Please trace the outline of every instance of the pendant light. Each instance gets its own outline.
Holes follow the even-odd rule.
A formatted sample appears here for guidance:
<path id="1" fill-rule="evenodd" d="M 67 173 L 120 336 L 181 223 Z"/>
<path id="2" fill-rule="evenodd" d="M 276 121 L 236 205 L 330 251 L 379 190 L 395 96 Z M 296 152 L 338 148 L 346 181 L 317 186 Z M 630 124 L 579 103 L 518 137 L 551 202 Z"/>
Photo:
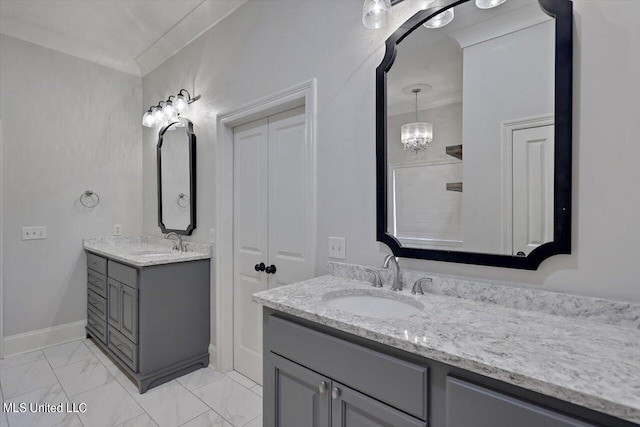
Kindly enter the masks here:
<path id="1" fill-rule="evenodd" d="M 386 27 L 388 18 L 391 13 L 391 0 L 365 0 L 363 6 L 362 23 L 363 21 L 364 26 L 370 29 L 378 29 Z"/>
<path id="2" fill-rule="evenodd" d="M 417 153 L 428 149 L 433 139 L 433 127 L 431 123 L 421 122 L 418 121 L 418 94 L 423 90 L 419 88 L 415 88 L 411 90 L 415 95 L 415 122 L 406 124 L 401 127 L 401 140 L 404 150 L 410 150 Z"/>

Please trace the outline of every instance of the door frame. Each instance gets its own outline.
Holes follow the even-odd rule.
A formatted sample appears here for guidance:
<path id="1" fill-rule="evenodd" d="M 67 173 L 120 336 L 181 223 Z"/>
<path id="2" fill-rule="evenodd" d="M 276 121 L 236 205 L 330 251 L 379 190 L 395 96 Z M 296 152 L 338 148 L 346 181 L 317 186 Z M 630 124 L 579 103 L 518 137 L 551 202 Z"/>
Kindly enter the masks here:
<path id="1" fill-rule="evenodd" d="M 513 132 L 519 130 L 541 127 L 555 124 L 555 115 L 545 115 L 543 116 L 507 121 L 501 123 L 501 152 L 502 210 L 503 238 L 503 254 L 510 255 L 513 250 L 513 143 Z"/>
<path id="2" fill-rule="evenodd" d="M 311 207 L 308 220 L 312 225 L 309 257 L 311 261 L 314 275 L 316 271 L 316 240 L 317 236 L 316 211 L 316 162 L 317 82 L 314 78 L 281 91 L 218 114 L 216 122 L 217 128 L 217 141 L 215 151 L 215 225 L 216 233 L 214 257 L 215 302 L 215 324 L 216 338 L 215 342 L 216 356 L 216 367 L 223 372 L 233 369 L 233 251 L 233 210 L 233 128 L 260 118 L 305 105 L 306 139 L 309 146 L 310 166 L 307 175 L 312 189 L 307 196 Z"/>
<path id="3" fill-rule="evenodd" d="M 3 177 L 3 160 L 4 156 L 3 149 L 3 133 L 2 120 L 0 117 L 0 359 L 4 358 L 4 320 L 3 322 L 4 314 L 4 276 L 4 257 L 3 248 L 4 244 L 3 221 L 4 217 L 3 216 L 3 186 L 4 182 Z"/>

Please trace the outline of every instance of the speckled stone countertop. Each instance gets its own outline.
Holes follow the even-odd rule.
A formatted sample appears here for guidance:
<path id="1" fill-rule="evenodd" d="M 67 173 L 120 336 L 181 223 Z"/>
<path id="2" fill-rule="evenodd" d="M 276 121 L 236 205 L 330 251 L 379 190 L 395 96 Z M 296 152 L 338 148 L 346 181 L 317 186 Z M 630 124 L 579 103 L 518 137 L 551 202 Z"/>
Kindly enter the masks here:
<path id="1" fill-rule="evenodd" d="M 181 252 L 173 249 L 174 240 L 147 236 L 115 237 L 84 238 L 84 247 L 87 251 L 113 259 L 133 266 L 140 267 L 207 259 L 211 259 L 211 245 L 191 242 L 185 242 L 188 250 Z"/>
<path id="2" fill-rule="evenodd" d="M 635 328 L 609 324 L 582 318 L 575 318 L 430 293 L 412 296 L 409 290 L 391 292 L 388 286 L 374 289 L 368 282 L 335 276 L 323 276 L 314 279 L 257 293 L 253 297 L 254 301 L 270 308 L 422 356 L 636 423 L 640 423 L 640 331 Z M 379 319 L 357 315 L 326 306 L 327 297 L 358 294 L 374 295 L 403 300 L 421 308 L 420 312 L 403 319 Z"/>

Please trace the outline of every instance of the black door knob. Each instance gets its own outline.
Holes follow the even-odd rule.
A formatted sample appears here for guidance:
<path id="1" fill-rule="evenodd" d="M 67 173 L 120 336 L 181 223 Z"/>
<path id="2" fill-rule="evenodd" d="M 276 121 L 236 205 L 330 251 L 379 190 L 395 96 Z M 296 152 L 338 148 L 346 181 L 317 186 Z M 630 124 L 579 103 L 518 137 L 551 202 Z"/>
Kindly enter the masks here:
<path id="1" fill-rule="evenodd" d="M 275 265 L 272 264 L 271 266 L 267 266 L 265 270 L 266 273 L 269 274 L 275 274 L 277 270 Z"/>
<path id="2" fill-rule="evenodd" d="M 258 263 L 260 264 L 256 264 L 254 268 L 256 272 L 265 271 L 266 268 L 264 263 Z"/>

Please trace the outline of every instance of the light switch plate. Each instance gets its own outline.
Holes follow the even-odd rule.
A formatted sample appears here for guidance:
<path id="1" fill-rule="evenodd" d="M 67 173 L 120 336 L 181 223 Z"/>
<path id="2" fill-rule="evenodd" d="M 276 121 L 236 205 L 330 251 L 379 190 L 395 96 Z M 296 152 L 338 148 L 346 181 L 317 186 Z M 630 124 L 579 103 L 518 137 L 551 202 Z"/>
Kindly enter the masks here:
<path id="1" fill-rule="evenodd" d="M 215 243 L 215 230 L 216 229 L 212 228 L 210 230 L 210 243 Z"/>
<path id="2" fill-rule="evenodd" d="M 47 238 L 47 233 L 46 226 L 28 226 L 26 227 L 22 227 L 22 240 L 43 240 Z"/>
<path id="3" fill-rule="evenodd" d="M 336 259 L 346 259 L 346 254 L 345 237 L 329 237 L 329 257 Z"/>
<path id="4" fill-rule="evenodd" d="M 122 229 L 121 224 L 114 224 L 113 231 L 113 235 L 116 236 L 121 236 L 122 234 Z"/>

